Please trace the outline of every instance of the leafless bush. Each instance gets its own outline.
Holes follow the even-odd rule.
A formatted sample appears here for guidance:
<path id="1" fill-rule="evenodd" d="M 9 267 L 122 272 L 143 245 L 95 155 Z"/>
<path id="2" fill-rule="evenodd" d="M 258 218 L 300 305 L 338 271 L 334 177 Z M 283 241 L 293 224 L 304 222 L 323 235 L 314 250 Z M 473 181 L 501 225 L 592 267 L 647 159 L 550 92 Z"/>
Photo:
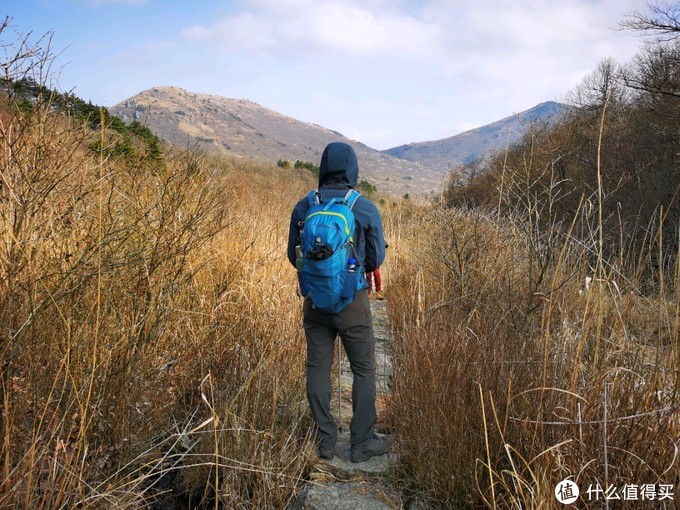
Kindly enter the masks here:
<path id="1" fill-rule="evenodd" d="M 135 163 L 135 159 L 109 159 L 106 148 L 115 138 L 103 127 L 98 133 L 54 108 L 48 96 L 27 105 L 6 86 L 0 104 L 0 222 L 4 240 L 0 246 L 0 362 L 2 369 L 2 426 L 0 506 L 20 508 L 126 508 L 152 502 L 161 490 L 179 489 L 199 501 L 235 506 L 283 507 L 302 482 L 310 452 L 304 392 L 303 352 L 295 276 L 285 257 L 287 225 L 279 219 L 289 214 L 296 198 L 311 184 L 271 168 L 169 150 L 161 167 Z M 15 47 L 6 45 L 5 85 L 25 73 L 42 77 L 51 63 L 49 55 L 21 38 Z M 97 139 L 98 154 L 89 150 Z"/>
<path id="2" fill-rule="evenodd" d="M 396 342 L 393 409 L 400 448 L 400 483 L 408 490 L 443 507 L 550 508 L 557 504 L 553 491 L 558 482 L 570 476 L 585 490 L 589 484 L 618 485 L 641 483 L 670 484 L 677 469 L 679 382 L 675 368 L 679 354 L 677 301 L 668 294 L 651 298 L 620 290 L 615 278 L 626 277 L 605 263 L 601 279 L 584 290 L 584 276 L 591 274 L 579 239 L 559 237 L 559 242 L 544 238 L 541 229 L 517 228 L 517 221 L 475 211 L 433 209 L 414 212 L 388 235 L 399 239 L 385 272 L 389 284 L 390 312 Z M 544 242 L 553 255 L 537 265 L 537 246 Z M 677 287 L 677 267 L 672 278 Z M 539 268 L 543 278 L 535 278 Z"/>

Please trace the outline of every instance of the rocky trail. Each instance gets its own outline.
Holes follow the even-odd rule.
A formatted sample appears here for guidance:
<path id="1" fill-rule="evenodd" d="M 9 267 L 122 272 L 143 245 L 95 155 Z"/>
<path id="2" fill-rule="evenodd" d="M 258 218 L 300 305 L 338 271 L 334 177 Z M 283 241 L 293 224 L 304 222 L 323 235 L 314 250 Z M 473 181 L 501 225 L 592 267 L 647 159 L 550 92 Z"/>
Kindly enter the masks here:
<path id="1" fill-rule="evenodd" d="M 343 350 L 340 379 L 341 399 L 342 404 L 338 413 L 338 396 L 336 383 L 332 407 L 337 421 L 339 413 L 341 426 L 334 459 L 330 460 L 320 459 L 311 475 L 311 481 L 296 499 L 290 510 L 386 510 L 400 508 L 400 498 L 386 482 L 385 478 L 396 462 L 396 456 L 394 452 L 359 463 L 350 462 L 349 425 L 352 415 L 351 399 L 352 375 L 348 361 Z M 385 428 L 386 405 L 389 392 L 389 381 L 392 373 L 391 352 L 391 336 L 385 301 L 371 300 L 371 306 L 375 338 L 376 376 L 376 400 L 378 416 L 378 432 L 388 432 Z M 338 372 L 336 364 L 334 373 L 337 380 Z"/>

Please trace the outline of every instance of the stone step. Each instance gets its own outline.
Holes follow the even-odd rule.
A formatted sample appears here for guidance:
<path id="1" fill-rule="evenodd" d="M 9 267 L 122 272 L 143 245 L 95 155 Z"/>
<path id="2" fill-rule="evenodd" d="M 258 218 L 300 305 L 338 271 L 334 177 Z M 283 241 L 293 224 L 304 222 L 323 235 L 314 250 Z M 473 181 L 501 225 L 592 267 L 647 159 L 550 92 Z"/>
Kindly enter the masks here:
<path id="1" fill-rule="evenodd" d="M 390 510 L 398 507 L 388 496 L 376 489 L 376 485 L 365 482 L 360 481 L 347 483 L 332 483 L 314 482 L 308 485 L 296 499 L 290 509 L 291 510 Z"/>
<path id="2" fill-rule="evenodd" d="M 359 475 L 366 477 L 381 476 L 385 476 L 389 475 L 390 471 L 396 464 L 397 457 L 392 451 L 385 455 L 372 457 L 363 462 L 355 463 L 350 461 L 350 442 L 349 431 L 344 431 L 339 433 L 335 451 L 335 457 L 331 460 L 320 460 L 320 464 L 325 467 L 321 468 L 328 472 L 332 472 L 337 479 L 347 479 L 355 477 Z"/>

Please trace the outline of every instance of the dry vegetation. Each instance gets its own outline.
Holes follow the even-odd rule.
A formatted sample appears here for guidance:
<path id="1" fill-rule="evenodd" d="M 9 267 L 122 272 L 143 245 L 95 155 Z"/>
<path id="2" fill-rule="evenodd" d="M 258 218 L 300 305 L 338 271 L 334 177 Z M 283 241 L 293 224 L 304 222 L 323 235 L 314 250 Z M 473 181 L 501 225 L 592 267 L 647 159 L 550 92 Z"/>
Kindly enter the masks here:
<path id="1" fill-rule="evenodd" d="M 553 492 L 558 482 L 571 476 L 585 492 L 589 484 L 614 485 L 653 483 L 677 485 L 679 437 L 680 355 L 677 292 L 679 283 L 677 269 L 666 277 L 672 282 L 671 291 L 644 297 L 629 284 L 615 286 L 610 274 L 584 290 L 584 277 L 590 274 L 579 243 L 564 242 L 553 261 L 541 268 L 532 255 L 538 240 L 527 237 L 511 223 L 476 212 L 439 208 L 405 211 L 390 222 L 390 235 L 397 240 L 387 268 L 388 296 L 395 341 L 395 369 L 392 407 L 401 456 L 399 482 L 407 492 L 447 508 L 486 506 L 496 508 L 559 508 Z M 529 275 L 544 271 L 543 283 L 535 285 Z M 591 504 L 600 509 L 603 500 Z"/>
<path id="2" fill-rule="evenodd" d="M 678 498 L 680 431 L 680 277 L 678 232 L 680 215 L 678 62 L 680 25 L 676 5 L 657 3 L 658 12 L 666 13 L 666 40 L 651 42 L 630 66 L 622 68 L 606 60 L 573 94 L 575 107 L 558 126 L 534 128 L 522 142 L 488 160 L 454 171 L 439 205 L 430 209 L 400 209 L 388 219 L 394 249 L 385 269 L 396 353 L 392 405 L 401 454 L 399 481 L 406 492 L 445 508 L 561 508 L 553 493 L 558 483 L 569 476 L 582 489 L 578 507 L 674 508 Z M 636 484 L 672 485 L 673 500 L 605 502 L 604 494 L 586 493 L 598 484 L 605 490 Z M 636 16 L 637 28 L 659 31 L 659 18 Z"/>
<path id="3" fill-rule="evenodd" d="M 167 151 L 162 165 L 146 165 L 140 160 L 107 158 L 88 149 L 94 137 L 104 149 L 116 133 L 96 132 L 52 109 L 49 97 L 38 97 L 30 111 L 18 108 L 11 95 L 4 100 L 0 122 L 0 262 L 0 306 L 2 426 L 0 508 L 133 508 L 172 487 L 192 497 L 192 504 L 281 508 L 296 493 L 307 468 L 311 452 L 304 386 L 304 349 L 295 277 L 285 257 L 287 218 L 296 198 L 313 185 L 304 173 Z M 5 65 L 6 79 L 22 72 L 40 80 L 50 62 L 43 50 L 24 41 L 15 53 L 25 58 Z"/>
<path id="4" fill-rule="evenodd" d="M 314 454 L 304 389 L 305 348 L 294 272 L 285 258 L 288 218 L 295 201 L 315 184 L 308 171 L 261 166 L 166 149 L 163 162 L 105 156 L 117 134 L 104 130 L 98 132 L 54 110 L 48 97 L 39 97 L 29 112 L 9 95 L 0 108 L 0 264 L 1 468 L 0 508 L 136 508 L 153 502 L 170 488 L 183 491 L 194 506 L 229 508 L 285 508 L 302 484 Z M 589 484 L 674 484 L 677 492 L 680 427 L 680 274 L 676 245 L 665 233 L 675 217 L 653 207 L 640 228 L 622 242 L 625 224 L 606 214 L 608 197 L 622 188 L 607 190 L 607 138 L 601 129 L 572 122 L 538 144 L 535 137 L 497 161 L 502 169 L 487 180 L 452 183 L 445 196 L 447 205 L 427 207 L 381 200 L 389 248 L 384 277 L 394 335 L 394 374 L 391 407 L 401 461 L 394 480 L 407 499 L 416 497 L 444 508 L 559 508 L 553 493 L 556 483 L 570 476 L 585 490 Z M 552 159 L 568 138 L 570 132 L 591 149 L 587 161 L 605 182 L 574 199 L 563 186 Z M 23 40 L 3 66 L 6 81 L 29 75 L 42 84 L 50 65 L 49 53 Z M 482 188 L 495 191 L 489 208 L 456 209 Z M 606 101 L 593 117 L 602 120 Z M 585 277 L 595 277 L 586 290 Z"/>

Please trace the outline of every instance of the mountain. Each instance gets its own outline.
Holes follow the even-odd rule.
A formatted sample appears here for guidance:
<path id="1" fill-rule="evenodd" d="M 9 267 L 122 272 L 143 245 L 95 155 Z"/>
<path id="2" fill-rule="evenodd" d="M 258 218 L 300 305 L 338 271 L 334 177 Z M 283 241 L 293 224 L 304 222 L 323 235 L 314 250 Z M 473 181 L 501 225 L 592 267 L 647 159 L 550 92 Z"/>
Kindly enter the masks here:
<path id="1" fill-rule="evenodd" d="M 385 150 L 385 154 L 425 165 L 444 175 L 456 164 L 464 164 L 483 157 L 504 148 L 508 144 L 518 141 L 531 123 L 554 122 L 564 113 L 567 107 L 563 104 L 551 101 L 542 103 L 530 109 L 481 127 L 464 132 L 455 136 L 438 140 L 407 144 Z"/>
<path id="2" fill-rule="evenodd" d="M 359 163 L 360 177 L 374 184 L 379 191 L 401 196 L 406 193 L 413 197 L 421 196 L 440 191 L 443 175 L 421 163 L 397 158 L 347 138 L 339 133 L 314 124 L 302 122 L 273 111 L 251 101 L 190 92 L 176 87 L 156 87 L 144 91 L 110 108 L 110 112 L 127 122 L 138 120 L 160 138 L 180 146 L 190 147 L 197 146 L 209 152 L 275 162 L 282 160 L 311 162 L 318 165 L 324 148 L 329 142 L 340 141 L 350 144 L 356 151 Z"/>
<path id="3" fill-rule="evenodd" d="M 160 138 L 179 146 L 192 147 L 197 146 L 209 152 L 267 161 L 275 163 L 279 160 L 300 161 L 318 164 L 324 147 L 330 142 L 341 141 L 350 144 L 355 149 L 359 161 L 360 177 L 374 184 L 379 191 L 401 196 L 406 193 L 413 197 L 426 196 L 440 191 L 446 176 L 453 166 L 482 158 L 518 140 L 532 122 L 554 122 L 566 110 L 567 106 L 556 102 L 545 102 L 523 112 L 445 139 L 413 143 L 381 151 L 375 150 L 361 143 L 344 137 L 341 133 L 291 118 L 250 101 L 192 92 L 176 87 L 164 86 L 146 90 L 110 108 L 110 112 L 127 122 L 138 120 Z"/>

